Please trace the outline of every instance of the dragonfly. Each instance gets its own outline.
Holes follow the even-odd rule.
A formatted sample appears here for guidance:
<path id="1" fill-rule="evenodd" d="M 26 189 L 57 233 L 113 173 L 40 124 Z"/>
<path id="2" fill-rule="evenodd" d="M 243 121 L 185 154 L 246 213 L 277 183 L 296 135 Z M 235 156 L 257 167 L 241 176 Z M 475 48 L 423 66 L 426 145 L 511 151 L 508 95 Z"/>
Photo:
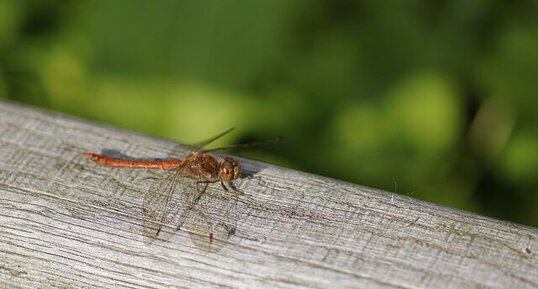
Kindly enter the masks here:
<path id="1" fill-rule="evenodd" d="M 262 145 L 268 141 L 254 143 L 234 145 L 212 149 L 205 149 L 206 146 L 230 132 L 232 128 L 216 136 L 197 145 L 196 149 L 192 145 L 190 152 L 183 158 L 174 158 L 159 160 L 143 160 L 119 158 L 88 152 L 83 153 L 83 157 L 105 166 L 121 168 L 138 168 L 162 170 L 168 173 L 165 179 L 154 181 L 149 190 L 144 197 L 144 235 L 151 241 L 164 235 L 163 239 L 165 239 L 184 226 L 189 233 L 194 244 L 206 251 L 215 252 L 219 250 L 230 236 L 234 234 L 236 222 L 235 211 L 226 199 L 236 200 L 239 194 L 234 188 L 232 182 L 241 176 L 242 167 L 238 161 L 230 157 L 219 158 L 212 152 Z M 227 194 L 226 198 L 214 200 L 203 196 L 208 184 L 218 182 Z M 206 207 L 218 208 L 212 212 L 195 208 L 212 201 L 216 201 L 215 205 Z M 186 184 L 181 184 L 182 191 L 178 193 L 178 185 L 187 179 L 194 179 L 194 186 Z"/>

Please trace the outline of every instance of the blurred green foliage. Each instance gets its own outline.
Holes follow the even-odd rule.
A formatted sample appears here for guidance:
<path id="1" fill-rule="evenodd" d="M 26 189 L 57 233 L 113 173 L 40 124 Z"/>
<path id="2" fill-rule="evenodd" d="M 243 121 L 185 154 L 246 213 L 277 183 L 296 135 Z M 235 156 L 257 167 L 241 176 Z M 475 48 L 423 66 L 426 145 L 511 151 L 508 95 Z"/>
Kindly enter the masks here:
<path id="1" fill-rule="evenodd" d="M 538 227 L 538 121 L 538 1 L 390 1 L 308 0 L 164 1 L 121 0 L 111 1 L 0 1 L 0 97 L 51 109 L 154 135 L 190 142 L 204 139 L 233 126 L 238 130 L 226 142 L 237 142 L 281 136 L 287 137 L 287 144 L 267 151 L 262 158 L 278 164 L 400 193 L 442 204 Z"/>

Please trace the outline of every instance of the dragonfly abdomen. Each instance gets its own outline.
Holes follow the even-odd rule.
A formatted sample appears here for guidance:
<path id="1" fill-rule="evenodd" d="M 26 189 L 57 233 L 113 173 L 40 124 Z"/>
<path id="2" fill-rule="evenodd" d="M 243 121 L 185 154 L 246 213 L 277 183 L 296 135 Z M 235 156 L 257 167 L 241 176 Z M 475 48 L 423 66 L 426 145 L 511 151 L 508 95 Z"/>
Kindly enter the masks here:
<path id="1" fill-rule="evenodd" d="M 160 169 L 165 170 L 173 170 L 178 168 L 182 164 L 182 160 L 178 159 L 174 159 L 154 161 L 128 160 L 109 157 L 93 153 L 84 153 L 83 156 L 96 162 L 102 165 L 109 166 L 117 167 L 140 168 Z"/>

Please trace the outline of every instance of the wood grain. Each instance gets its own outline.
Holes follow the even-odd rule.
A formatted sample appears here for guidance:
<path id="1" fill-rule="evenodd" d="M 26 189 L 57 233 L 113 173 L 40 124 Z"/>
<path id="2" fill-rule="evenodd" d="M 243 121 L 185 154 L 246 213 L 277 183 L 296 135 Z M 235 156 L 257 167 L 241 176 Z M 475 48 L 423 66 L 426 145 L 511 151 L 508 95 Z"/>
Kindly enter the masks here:
<path id="1" fill-rule="evenodd" d="M 209 185 L 205 209 L 212 214 L 232 212 L 237 216 L 236 231 L 222 241 L 222 248 L 214 252 L 204 251 L 193 237 L 198 232 L 179 230 L 168 239 L 148 243 L 143 234 L 143 195 L 161 174 L 146 170 L 102 167 L 79 156 L 84 151 L 98 152 L 109 150 L 140 158 L 164 158 L 177 144 L 9 103 L 0 102 L 0 288 L 196 288 L 219 287 L 246 288 L 538 288 L 538 229 L 480 216 L 357 185 L 248 160 L 241 159 L 246 175 L 234 183 L 243 194 L 236 203 L 225 198 L 219 184 Z"/>

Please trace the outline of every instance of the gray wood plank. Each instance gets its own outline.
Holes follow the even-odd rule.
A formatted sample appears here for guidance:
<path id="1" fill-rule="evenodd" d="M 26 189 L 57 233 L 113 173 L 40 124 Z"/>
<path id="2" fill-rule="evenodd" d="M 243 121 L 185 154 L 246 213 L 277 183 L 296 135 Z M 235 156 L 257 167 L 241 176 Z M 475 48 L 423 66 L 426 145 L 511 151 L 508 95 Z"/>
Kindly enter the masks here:
<path id="1" fill-rule="evenodd" d="M 107 288 L 114 287 L 137 288 L 191 288 L 202 287 L 269 288 L 538 288 L 538 229 L 480 216 L 353 184 L 249 160 L 241 159 L 246 175 L 234 183 L 243 194 L 236 200 L 228 199 L 218 183 L 209 185 L 205 202 L 199 206 L 208 214 L 233 213 L 236 230 L 226 238 L 214 239 L 223 246 L 214 252 L 206 252 L 197 242 L 207 237 L 195 227 L 180 229 L 167 240 L 157 239 L 151 242 L 143 235 L 143 201 L 145 192 L 166 173 L 139 169 L 119 169 L 100 166 L 80 156 L 83 151 L 116 150 L 133 157 L 148 158 L 163 158 L 175 147 L 174 143 L 5 102 L 0 102 L 0 287 L 9 288 Z"/>

